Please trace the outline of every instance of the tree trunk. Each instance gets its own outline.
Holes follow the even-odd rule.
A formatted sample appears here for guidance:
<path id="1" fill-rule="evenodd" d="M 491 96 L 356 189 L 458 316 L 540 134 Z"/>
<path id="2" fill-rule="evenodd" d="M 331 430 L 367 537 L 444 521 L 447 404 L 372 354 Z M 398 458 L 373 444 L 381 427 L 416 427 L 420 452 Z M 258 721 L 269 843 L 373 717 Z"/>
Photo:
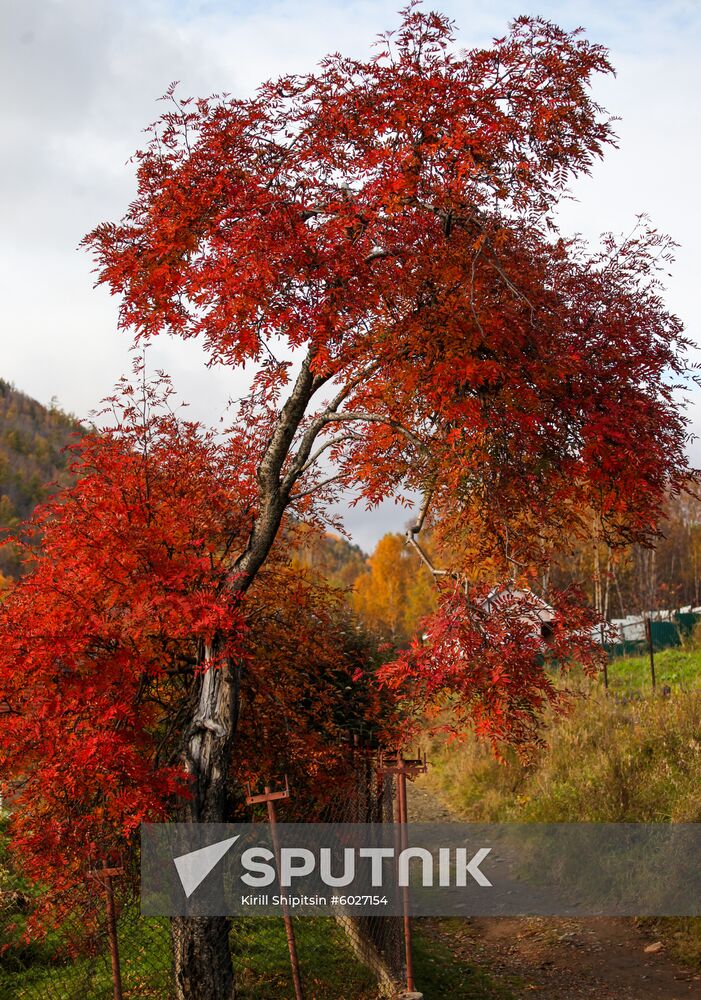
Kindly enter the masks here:
<path id="1" fill-rule="evenodd" d="M 229 597 L 245 594 L 269 554 L 282 520 L 294 484 L 302 473 L 323 422 L 307 430 L 289 470 L 282 476 L 283 468 L 311 397 L 328 379 L 311 373 L 313 355 L 311 349 L 302 365 L 289 398 L 284 404 L 257 471 L 257 479 L 260 491 L 260 507 L 245 549 L 231 571 Z M 198 703 L 185 739 L 185 765 L 193 780 L 194 797 L 186 806 L 184 820 L 193 823 L 221 823 L 227 820 L 227 793 L 233 742 L 238 722 L 239 676 L 237 665 L 228 660 L 213 669 L 205 669 L 199 676 Z M 234 977 L 228 938 L 229 920 L 225 918 L 176 918 L 172 923 L 177 1000 L 232 1000 L 235 994 Z M 216 640 L 203 653 L 203 664 L 217 662 L 221 655 L 221 642 Z M 338 406 L 345 396 L 342 391 L 330 407 Z"/>
<path id="2" fill-rule="evenodd" d="M 225 917 L 194 917 L 190 918 L 173 918 L 171 926 L 173 949 L 175 964 L 175 995 L 178 1000 L 232 1000 L 235 996 L 234 976 L 230 953 L 229 938 L 230 920 Z"/>
<path id="3" fill-rule="evenodd" d="M 193 798 L 185 804 L 182 821 L 194 823 L 219 823 L 227 821 L 228 779 L 232 748 L 238 720 L 239 690 L 239 674 L 236 665 L 225 659 L 220 665 L 206 668 L 200 676 L 197 706 L 187 735 L 185 747 L 185 765 L 193 780 Z M 235 995 L 234 976 L 229 943 L 230 920 L 225 917 L 174 918 L 171 923 L 177 1000 L 233 1000 Z M 216 663 L 219 653 L 219 643 L 215 641 L 203 650 L 203 665 Z"/>

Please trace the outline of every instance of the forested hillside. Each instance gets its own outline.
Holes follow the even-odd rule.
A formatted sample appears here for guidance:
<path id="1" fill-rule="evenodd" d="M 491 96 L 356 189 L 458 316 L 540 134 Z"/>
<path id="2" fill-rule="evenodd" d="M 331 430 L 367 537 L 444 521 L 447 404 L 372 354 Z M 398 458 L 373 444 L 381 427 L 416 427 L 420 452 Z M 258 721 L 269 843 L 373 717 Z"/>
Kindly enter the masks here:
<path id="1" fill-rule="evenodd" d="M 45 498 L 56 483 L 60 484 L 67 479 L 66 467 L 68 458 L 65 449 L 80 428 L 76 420 L 54 405 L 48 409 L 0 378 L 0 539 L 5 537 L 21 521 L 30 516 L 36 504 Z M 0 548 L 0 575 L 16 576 L 20 569 L 17 555 L 10 545 Z"/>
<path id="2" fill-rule="evenodd" d="M 374 634 L 393 645 L 406 645 L 417 631 L 419 621 L 435 608 L 435 591 L 428 571 L 421 563 L 414 550 L 407 546 L 405 538 L 399 534 L 387 534 L 380 539 L 372 555 L 368 556 L 356 545 L 331 532 L 322 535 L 310 532 L 296 557 L 299 564 L 318 573 L 334 586 L 348 591 L 348 600 L 354 612 Z"/>
<path id="3" fill-rule="evenodd" d="M 303 536 L 304 542 L 299 547 L 296 557 L 297 562 L 302 566 L 317 572 L 333 585 L 343 589 L 352 587 L 359 576 L 367 570 L 367 557 L 358 545 L 352 544 L 338 534 L 329 531 L 322 534 L 312 531 Z"/>

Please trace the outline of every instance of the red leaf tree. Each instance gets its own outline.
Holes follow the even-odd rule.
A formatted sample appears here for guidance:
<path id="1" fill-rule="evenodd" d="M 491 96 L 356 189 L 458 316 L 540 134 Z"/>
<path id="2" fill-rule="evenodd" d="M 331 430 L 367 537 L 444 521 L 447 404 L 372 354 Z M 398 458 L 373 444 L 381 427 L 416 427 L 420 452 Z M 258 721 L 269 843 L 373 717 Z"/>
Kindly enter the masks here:
<path id="1" fill-rule="evenodd" d="M 557 232 L 553 213 L 570 180 L 588 170 L 614 138 L 609 121 L 589 93 L 593 75 L 611 72 L 604 49 L 539 18 L 520 18 L 489 48 L 456 53 L 449 21 L 412 5 L 369 62 L 331 55 L 314 73 L 267 82 L 249 99 L 180 100 L 169 91 L 169 109 L 152 128 L 152 141 L 138 155 L 138 193 L 123 220 L 98 226 L 86 241 L 97 257 L 99 279 L 121 297 L 121 323 L 140 342 L 165 334 L 201 340 L 214 363 L 256 371 L 239 419 L 246 450 L 245 530 L 236 535 L 224 582 L 228 612 L 238 607 L 266 566 L 286 514 L 318 518 L 341 488 L 352 488 L 370 503 L 411 490 L 424 497 L 413 540 L 424 523 L 438 524 L 445 540 L 442 575 L 490 582 L 532 577 L 564 530 L 573 534 L 594 509 L 611 541 L 651 539 L 665 492 L 679 489 L 685 474 L 685 425 L 674 387 L 685 378 L 682 326 L 664 307 L 656 277 L 671 245 L 643 223 L 626 241 L 606 238 L 595 252 Z M 181 731 L 183 761 L 194 787 L 186 812 L 192 821 L 222 820 L 236 728 L 240 669 L 224 613 L 207 605 L 214 626 L 202 647 L 192 710 Z M 431 684 L 463 674 L 462 691 L 474 681 L 485 695 L 474 702 L 479 723 L 497 711 L 500 737 L 524 736 L 522 704 L 547 695 L 539 647 L 513 661 L 479 638 L 508 634 L 507 623 L 466 632 L 461 609 L 450 596 L 439 611 L 440 669 Z M 176 958 L 180 996 L 229 997 L 232 979 L 224 927 L 213 920 L 182 925 Z M 581 646 L 581 624 L 561 615 L 558 652 Z M 491 697 L 508 684 L 513 695 Z"/>
<path id="2" fill-rule="evenodd" d="M 182 728 L 190 723 L 193 699 L 206 675 L 216 684 L 225 662 L 236 661 L 237 675 L 245 679 L 245 708 L 239 731 L 239 752 L 229 768 L 222 807 L 227 818 L 243 818 L 242 784 L 287 774 L 295 783 L 295 805 L 306 817 L 347 780 L 348 732 L 379 738 L 391 721 L 389 699 L 371 683 L 374 650 L 342 607 L 342 595 L 292 564 L 300 524 L 287 521 L 265 566 L 243 601 L 228 583 L 233 551 L 246 543 L 254 468 L 248 457 L 249 437 L 233 431 L 223 443 L 195 423 L 178 420 L 167 408 L 169 389 L 164 381 L 136 392 L 127 383 L 112 401 L 116 424 L 75 444 L 75 485 L 38 510 L 19 541 L 26 558 L 26 573 L 5 596 L 0 611 L 0 785 L 11 803 L 13 846 L 25 874 L 47 889 L 29 924 L 38 934 L 76 905 L 90 869 L 123 862 L 142 822 L 177 816 L 183 802 L 191 809 L 192 784 L 182 765 Z M 218 635 L 220 663 L 204 653 Z"/>

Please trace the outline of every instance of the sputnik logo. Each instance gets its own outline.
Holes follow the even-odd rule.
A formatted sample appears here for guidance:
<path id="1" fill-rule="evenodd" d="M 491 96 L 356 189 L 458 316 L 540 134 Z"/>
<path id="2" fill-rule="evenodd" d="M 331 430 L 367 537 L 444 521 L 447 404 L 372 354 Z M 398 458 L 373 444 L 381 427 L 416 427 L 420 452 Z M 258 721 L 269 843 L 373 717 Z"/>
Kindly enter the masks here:
<path id="1" fill-rule="evenodd" d="M 290 887 L 294 880 L 313 876 L 318 867 L 318 876 L 325 885 L 332 887 L 350 886 L 356 878 L 356 857 L 370 861 L 371 884 L 373 888 L 384 886 L 383 862 L 395 857 L 395 847 L 375 847 L 347 848 L 343 851 L 344 865 L 343 874 L 331 874 L 332 848 L 320 847 L 318 854 L 307 848 L 282 847 L 279 853 L 279 882 L 282 887 Z M 480 848 L 470 860 L 466 847 L 453 848 L 442 848 L 438 850 L 439 886 L 468 886 L 468 876 L 481 887 L 491 887 L 492 884 L 479 867 L 491 852 L 492 848 Z M 184 854 L 173 859 L 183 889 L 188 899 L 227 853 L 241 835 L 232 837 Z M 274 853 L 266 847 L 254 846 L 243 851 L 240 861 L 245 873 L 239 878 L 247 887 L 260 888 L 272 885 L 277 876 L 273 865 Z M 407 887 L 410 883 L 409 867 L 412 860 L 421 862 L 423 886 L 434 886 L 434 856 L 427 848 L 405 848 L 398 856 L 398 887 Z M 451 857 L 455 859 L 455 872 L 451 870 Z"/>
<path id="2" fill-rule="evenodd" d="M 185 894 L 188 899 L 227 853 L 240 836 L 238 835 L 185 854 L 173 859 Z"/>

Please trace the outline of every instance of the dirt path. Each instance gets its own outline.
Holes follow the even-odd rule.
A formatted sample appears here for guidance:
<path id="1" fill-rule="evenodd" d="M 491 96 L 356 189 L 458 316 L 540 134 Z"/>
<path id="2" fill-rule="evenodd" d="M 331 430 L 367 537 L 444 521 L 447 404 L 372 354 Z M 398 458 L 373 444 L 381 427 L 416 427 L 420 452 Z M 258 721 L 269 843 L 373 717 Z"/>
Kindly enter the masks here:
<path id="1" fill-rule="evenodd" d="M 519 999 L 540 997 L 544 1000 L 669 1000 L 701 999 L 701 974 L 680 967 L 671 960 L 660 943 L 642 933 L 632 920 L 620 918 L 573 919 L 569 918 L 501 918 L 425 920 L 427 932 L 438 938 L 457 955 L 486 967 L 495 979 L 503 981 Z M 447 822 L 456 818 L 433 794 L 418 785 L 409 785 L 409 817 L 416 822 Z"/>

